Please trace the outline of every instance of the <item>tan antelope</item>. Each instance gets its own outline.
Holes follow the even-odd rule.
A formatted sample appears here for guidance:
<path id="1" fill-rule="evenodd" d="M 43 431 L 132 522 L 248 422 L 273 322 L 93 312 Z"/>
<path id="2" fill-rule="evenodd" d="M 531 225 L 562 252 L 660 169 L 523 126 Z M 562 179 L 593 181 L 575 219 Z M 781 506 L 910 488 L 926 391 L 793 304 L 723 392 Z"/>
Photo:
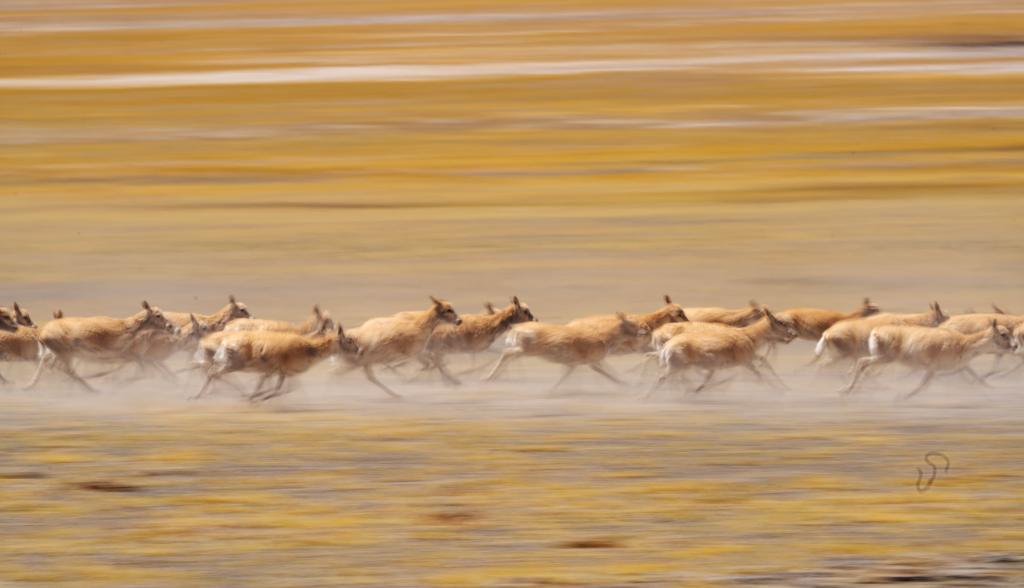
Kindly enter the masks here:
<path id="1" fill-rule="evenodd" d="M 192 353 L 198 345 L 199 341 L 214 329 L 211 325 L 198 319 L 190 312 L 189 323 L 173 332 L 156 329 L 145 330 L 137 334 L 123 356 L 115 361 L 119 366 L 85 377 L 89 379 L 109 374 L 131 364 L 138 365 L 140 374 L 151 368 L 171 381 L 177 380 L 173 372 L 166 366 L 165 361 L 179 352 Z"/>
<path id="2" fill-rule="evenodd" d="M 358 356 L 345 355 L 341 357 L 350 365 L 349 370 L 361 367 L 368 380 L 394 398 L 402 397 L 379 381 L 371 368 L 375 365 L 386 365 L 418 357 L 423 352 L 428 341 L 437 326 L 443 323 L 459 325 L 463 322 L 450 303 L 431 296 L 431 307 L 426 310 L 399 313 L 391 316 L 371 319 L 349 331 L 349 336 L 355 340 L 361 350 Z M 446 378 L 453 378 L 446 370 L 443 363 L 436 366 Z"/>
<path id="3" fill-rule="evenodd" d="M 1012 331 L 1024 322 L 1024 315 L 1015 315 L 1007 313 L 997 306 L 993 305 L 994 313 L 971 313 L 952 316 L 942 324 L 942 328 L 964 334 L 972 334 L 987 330 L 992 321 Z M 996 355 L 994 362 L 985 377 L 993 375 L 997 370 L 1005 354 L 1011 351 L 1000 348 L 995 348 L 986 353 Z"/>
<path id="4" fill-rule="evenodd" d="M 646 341 L 649 333 L 646 327 L 620 312 L 615 315 L 618 323 L 614 330 L 609 330 L 605 324 L 576 324 L 522 323 L 511 328 L 505 342 L 506 347 L 495 365 L 485 380 L 493 380 L 508 363 L 518 358 L 526 356 L 538 357 L 565 366 L 564 373 L 551 389 L 553 390 L 563 383 L 578 366 L 586 365 L 597 373 L 618 384 L 624 383 L 609 372 L 603 361 L 613 349 L 630 344 L 630 340 L 639 339 Z"/>
<path id="5" fill-rule="evenodd" d="M 814 308 L 793 308 L 777 313 L 776 317 L 794 328 L 798 334 L 799 339 L 818 341 L 826 330 L 840 321 L 851 319 L 865 318 L 879 313 L 881 309 L 870 302 L 870 298 L 864 298 L 861 306 L 850 312 L 845 312 L 828 309 Z"/>
<path id="6" fill-rule="evenodd" d="M 314 305 L 311 316 L 304 321 L 297 323 L 281 320 L 247 318 L 234 320 L 227 324 L 224 330 L 229 331 L 266 331 L 287 332 L 297 334 L 310 334 L 320 331 L 324 321 L 329 320 L 329 315 L 323 312 L 318 305 Z"/>
<path id="7" fill-rule="evenodd" d="M 283 394 L 282 388 L 286 378 L 304 373 L 315 364 L 332 355 L 345 354 L 355 356 L 359 353 L 358 344 L 346 334 L 340 324 L 336 330 L 326 328 L 327 324 L 321 321 L 322 331 L 312 335 L 263 330 L 224 332 L 218 334 L 218 346 L 213 358 L 213 364 L 206 381 L 194 399 L 203 396 L 215 381 L 233 372 L 248 371 L 260 374 L 260 378 L 254 390 L 249 396 L 250 401 L 263 401 Z M 277 384 L 264 390 L 263 385 L 271 376 L 277 376 Z"/>
<path id="8" fill-rule="evenodd" d="M 671 323 L 679 323 L 688 321 L 688 315 L 680 305 L 673 303 L 670 296 L 666 294 L 663 298 L 665 305 L 654 311 L 647 313 L 625 315 L 632 321 L 643 327 L 648 335 L 661 326 Z M 570 321 L 567 325 L 583 327 L 607 331 L 611 337 L 620 330 L 620 321 L 617 314 L 607 314 L 581 318 Z M 644 337 L 631 337 L 619 340 L 613 348 L 609 349 L 609 354 L 616 355 L 645 352 L 649 350 L 650 340 Z"/>
<path id="9" fill-rule="evenodd" d="M 22 309 L 17 302 L 14 302 L 12 308 L 0 307 L 0 315 L 9 315 L 19 326 L 31 327 L 35 326 L 28 312 Z"/>
<path id="10" fill-rule="evenodd" d="M 748 308 L 732 309 L 713 307 L 703 307 L 685 308 L 685 314 L 691 322 L 702 322 L 719 323 L 735 327 L 743 327 L 753 323 L 763 317 L 762 310 L 755 301 L 751 300 Z"/>
<path id="11" fill-rule="evenodd" d="M 199 322 L 208 326 L 211 331 L 218 331 L 224 329 L 226 324 L 235 319 L 245 319 L 251 317 L 246 305 L 238 302 L 234 296 L 230 294 L 228 304 L 212 314 L 207 315 L 187 312 L 173 312 L 169 311 L 164 313 L 167 319 L 175 326 L 179 328 L 186 328 L 191 322 L 190 315 L 194 315 Z"/>
<path id="12" fill-rule="evenodd" d="M 453 384 L 460 384 L 459 380 L 443 369 L 445 356 L 458 353 L 476 353 L 488 350 L 498 337 L 503 334 L 513 325 L 537 320 L 527 305 L 521 303 L 517 296 L 513 296 L 511 305 L 499 311 L 489 304 L 485 304 L 488 314 L 461 314 L 461 324 L 444 323 L 437 326 L 428 340 L 421 358 L 427 369 L 438 368 L 447 381 Z"/>
<path id="13" fill-rule="evenodd" d="M 967 365 L 975 355 L 997 349 L 1009 349 L 1013 346 L 1011 332 L 993 320 L 988 329 L 968 335 L 945 329 L 938 329 L 918 326 L 896 325 L 880 326 L 871 330 L 868 344 L 870 356 L 858 359 L 850 383 L 839 391 L 844 395 L 852 392 L 870 367 L 895 362 L 926 371 L 921 383 L 909 393 L 906 398 L 914 396 L 928 386 L 936 374 L 965 371 L 981 383 L 985 381 Z"/>
<path id="14" fill-rule="evenodd" d="M 35 337 L 35 328 L 19 325 L 16 318 L 8 312 L 0 312 L 0 361 L 30 361 L 38 357 L 39 344 Z M 0 384 L 6 384 L 7 380 L 0 373 Z"/>
<path id="15" fill-rule="evenodd" d="M 943 313 L 938 303 L 933 301 L 928 312 L 907 314 L 881 313 L 864 318 L 843 320 L 836 323 L 824 331 L 815 348 L 815 356 L 811 363 L 815 363 L 828 353 L 832 358 L 830 365 L 846 360 L 854 360 L 869 355 L 868 340 L 872 329 L 882 326 L 893 325 L 936 327 L 946 321 L 949 317 Z"/>
<path id="16" fill-rule="evenodd" d="M 774 378 L 779 379 L 767 362 L 757 352 L 761 347 L 774 342 L 788 343 L 798 336 L 796 330 L 780 320 L 765 307 L 762 318 L 752 324 L 742 327 L 732 327 L 725 325 L 693 323 L 684 330 L 664 343 L 659 354 L 662 372 L 646 394 L 645 398 L 653 395 L 666 381 L 691 369 L 698 368 L 706 370 L 705 379 L 693 392 L 699 392 L 706 388 L 718 370 L 734 367 L 741 367 L 750 371 L 760 379 L 765 379 L 760 369 L 766 369 Z"/>
<path id="17" fill-rule="evenodd" d="M 141 312 L 124 319 L 98 316 L 90 317 L 67 317 L 51 321 L 39 328 L 38 338 L 46 350 L 41 354 L 35 374 L 26 389 L 31 388 L 37 383 L 44 369 L 56 367 L 87 390 L 96 392 L 73 368 L 73 360 L 80 359 L 102 361 L 117 360 L 124 357 L 140 333 L 150 330 L 175 331 L 174 325 L 166 319 L 161 310 L 143 300 Z"/>

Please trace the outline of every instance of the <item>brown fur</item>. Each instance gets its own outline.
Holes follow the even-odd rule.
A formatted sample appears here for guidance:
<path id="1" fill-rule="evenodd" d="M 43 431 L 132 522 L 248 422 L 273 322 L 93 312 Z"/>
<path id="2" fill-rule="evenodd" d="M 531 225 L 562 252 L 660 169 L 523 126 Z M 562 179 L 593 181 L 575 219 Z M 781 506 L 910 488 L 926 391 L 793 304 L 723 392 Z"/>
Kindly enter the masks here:
<path id="1" fill-rule="evenodd" d="M 213 382 L 230 373 L 241 371 L 259 372 L 261 377 L 253 393 L 249 396 L 250 400 L 265 400 L 280 395 L 285 379 L 303 373 L 330 355 L 343 354 L 357 355 L 359 351 L 357 343 L 345 334 L 340 324 L 336 331 L 322 332 L 311 336 L 275 331 L 249 331 L 217 333 L 217 349 L 213 356 L 213 366 L 203 387 L 195 397 L 200 397 L 208 391 Z M 267 390 L 262 389 L 265 380 L 274 375 L 278 378 L 275 386 Z M 210 340 L 204 339 L 203 344 L 207 345 Z"/>
<path id="2" fill-rule="evenodd" d="M 797 331 L 799 339 L 818 341 L 826 329 L 843 320 L 865 318 L 879 313 L 880 309 L 871 303 L 869 299 L 865 298 L 861 306 L 850 312 L 845 312 L 827 309 L 815 308 L 798 308 L 788 309 L 777 314 L 777 318 L 793 327 Z"/>
<path id="3" fill-rule="evenodd" d="M 868 339 L 872 330 L 877 327 L 891 325 L 901 325 L 935 327 L 949 319 L 941 310 L 937 302 L 933 302 L 928 312 L 909 314 L 881 313 L 864 318 L 839 321 L 824 331 L 816 346 L 814 363 L 827 353 L 831 353 L 833 363 L 844 360 L 852 360 L 869 355 Z"/>
<path id="4" fill-rule="evenodd" d="M 309 318 L 299 324 L 280 320 L 247 318 L 231 320 L 226 326 L 224 330 L 229 331 L 266 331 L 285 332 L 297 334 L 311 334 L 320 330 L 324 321 L 329 319 L 328 315 L 320 310 L 319 305 L 315 305 Z"/>
<path id="5" fill-rule="evenodd" d="M 422 311 L 408 311 L 391 316 L 372 319 L 351 330 L 349 334 L 359 345 L 361 352 L 358 357 L 346 357 L 353 368 L 360 367 L 371 382 L 393 397 L 401 397 L 378 380 L 372 369 L 373 364 L 388 364 L 416 357 L 423 352 L 429 338 L 438 325 L 445 322 L 459 325 L 462 321 L 450 303 L 431 297 L 432 304 L 429 309 Z"/>
<path id="6" fill-rule="evenodd" d="M 763 309 L 763 317 L 754 323 L 740 328 L 717 325 L 688 326 L 680 333 L 665 342 L 660 352 L 660 360 L 663 367 L 662 373 L 647 393 L 649 397 L 669 379 L 693 368 L 701 368 L 707 370 L 704 382 L 695 389 L 697 393 L 706 387 L 717 370 L 733 367 L 744 367 L 762 379 L 763 375 L 757 367 L 766 368 L 777 378 L 766 362 L 756 352 L 764 345 L 774 342 L 788 343 L 798 335 L 794 328 L 781 321 L 767 309 Z"/>
<path id="7" fill-rule="evenodd" d="M 459 384 L 458 380 L 443 369 L 444 356 L 457 353 L 477 353 L 487 350 L 501 334 L 505 333 L 512 325 L 527 322 L 535 322 L 536 319 L 527 305 L 522 304 L 515 295 L 510 306 L 497 311 L 493 306 L 486 305 L 487 314 L 475 314 L 461 315 L 461 324 L 442 323 L 435 328 L 428 341 L 421 359 L 427 367 L 437 367 L 450 383 Z"/>
<path id="8" fill-rule="evenodd" d="M 18 326 L 32 327 L 36 326 L 27 311 L 20 307 L 18 303 L 14 302 L 11 308 L 0 307 L 0 316 L 6 316 L 13 320 Z M 0 328 L 4 328 L 3 323 L 0 323 Z"/>
<path id="9" fill-rule="evenodd" d="M 245 303 L 239 303 L 231 294 L 228 304 L 214 313 L 208 315 L 185 312 L 166 312 L 165 315 L 169 321 L 177 327 L 184 328 L 190 324 L 190 315 L 193 314 L 199 322 L 208 325 L 212 331 L 222 330 L 231 320 L 250 318 L 250 314 Z"/>
<path id="10" fill-rule="evenodd" d="M 628 343 L 632 339 L 647 339 L 649 332 L 645 326 L 622 313 L 617 313 L 618 326 L 612 331 L 601 321 L 563 325 L 540 323 L 526 323 L 513 326 L 506 340 L 506 348 L 486 379 L 493 380 L 507 363 L 521 356 L 539 357 L 566 366 L 566 371 L 554 387 L 561 384 L 577 366 L 586 365 L 596 372 L 617 383 L 622 383 L 615 376 L 611 375 L 603 364 L 612 349 Z"/>
<path id="11" fill-rule="evenodd" d="M 704 322 L 719 323 L 735 327 L 744 327 L 762 318 L 763 312 L 755 301 L 750 301 L 749 308 L 731 309 L 716 307 L 706 307 L 686 308 L 685 313 L 691 322 Z"/>
<path id="12" fill-rule="evenodd" d="M 47 350 L 41 357 L 35 374 L 28 387 L 35 386 L 45 366 L 57 367 L 88 390 L 95 391 L 72 368 L 73 359 L 83 359 L 104 361 L 117 360 L 126 356 L 140 333 L 150 330 L 174 331 L 174 325 L 168 321 L 159 308 L 151 306 L 143 300 L 143 311 L 124 319 L 108 317 L 67 317 L 51 321 L 41 327 L 37 337 Z"/>
<path id="13" fill-rule="evenodd" d="M 970 334 L 964 334 L 949 330 L 917 326 L 897 325 L 880 326 L 873 329 L 869 337 L 870 356 L 858 359 L 851 381 L 840 393 L 848 393 L 853 391 L 870 366 L 898 362 L 926 372 L 925 378 L 907 397 L 913 396 L 925 388 L 937 373 L 965 371 L 982 380 L 967 364 L 977 354 L 1010 349 L 1012 345 L 1011 331 L 992 319 L 987 329 Z"/>
<path id="14" fill-rule="evenodd" d="M 689 320 L 686 311 L 679 305 L 672 302 L 670 296 L 664 295 L 665 305 L 654 311 L 642 314 L 626 314 L 630 320 L 644 327 L 648 335 L 664 325 L 684 322 Z M 616 314 L 609 314 L 581 318 L 568 322 L 569 326 L 585 326 L 599 330 L 603 330 L 612 335 L 619 329 L 619 320 Z M 618 355 L 643 352 L 650 348 L 650 339 L 643 337 L 621 339 L 608 353 Z"/>

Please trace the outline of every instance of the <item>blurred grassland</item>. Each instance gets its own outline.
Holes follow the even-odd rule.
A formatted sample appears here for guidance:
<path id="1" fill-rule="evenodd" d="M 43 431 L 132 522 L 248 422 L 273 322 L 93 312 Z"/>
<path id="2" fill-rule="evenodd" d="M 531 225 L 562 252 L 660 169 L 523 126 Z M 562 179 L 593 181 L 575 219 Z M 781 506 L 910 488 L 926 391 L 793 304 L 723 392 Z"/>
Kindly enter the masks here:
<path id="1" fill-rule="evenodd" d="M 202 412 L 151 411 L 126 419 L 97 414 L 70 431 L 31 418 L 25 403 L 14 403 L 21 422 L 10 422 L 0 445 L 8 457 L 0 469 L 5 547 L 0 557 L 0 578 L 53 585 L 218 583 L 225 578 L 256 585 L 619 585 L 636 581 L 658 585 L 734 585 L 744 577 L 776 575 L 780 586 L 815 573 L 820 586 L 883 583 L 893 576 L 931 575 L 1013 582 L 1023 579 L 1018 565 L 986 568 L 986 561 L 1020 547 L 1024 520 L 1017 507 L 1023 479 L 1007 470 L 1006 459 L 1022 441 L 1014 420 L 990 420 L 983 430 L 966 430 L 957 419 L 938 416 L 930 427 L 908 426 L 902 417 L 854 416 L 808 423 L 780 411 L 758 426 L 727 409 L 694 406 L 643 414 L 468 419 L 394 407 L 378 415 L 325 412 L 242 412 L 206 407 Z M 913 467 L 923 446 L 947 449 L 955 466 L 925 495 L 913 490 Z M 122 490 L 106 493 L 82 487 L 99 481 Z"/>
<path id="2" fill-rule="evenodd" d="M 58 1 L 0 6 L 0 189 L 11 295 L 66 307 L 69 288 L 90 308 L 117 313 L 137 291 L 182 288 L 220 300 L 225 289 L 264 287 L 276 296 L 262 308 L 279 313 L 292 307 L 269 282 L 318 274 L 363 287 L 427 288 L 477 298 L 494 296 L 473 286 L 483 283 L 538 293 L 554 273 L 587 288 L 607 283 L 606 272 L 627 260 L 637 269 L 621 278 L 637 288 L 607 293 L 616 305 L 645 288 L 686 287 L 693 297 L 721 296 L 733 286 L 697 287 L 747 275 L 737 301 L 787 292 L 752 290 L 781 275 L 820 281 L 818 304 L 870 289 L 898 304 L 915 304 L 941 276 L 970 275 L 949 290 L 987 287 L 998 297 L 1022 285 L 998 269 L 1020 257 L 1023 245 L 1011 223 L 1020 209 L 1024 84 L 1017 33 L 1024 25 L 1024 14 L 1010 5 L 811 2 L 630 2 L 506 3 L 236 2 L 95 4 Z M 922 258 L 947 257 L 947 272 L 922 279 L 922 291 L 897 291 L 889 277 Z M 194 85 L 189 75 L 211 73 L 224 78 L 255 70 L 285 78 L 259 84 Z M 325 83 L 311 67 L 369 67 L 369 77 Z M 437 79 L 405 79 L 397 65 L 428 73 L 435 67 L 464 66 Z M 684 267 L 694 280 L 666 283 L 651 270 Z M 516 73 L 530 63 L 561 63 L 557 75 Z M 130 75 L 182 76 L 150 88 Z M 359 313 L 385 310 L 372 304 L 348 300 Z M 69 79 L 110 86 L 61 87 Z M 846 278 L 829 284 L 838 261 Z M 963 304 L 980 304 L 965 290 Z M 184 302 L 172 292 L 164 304 Z"/>

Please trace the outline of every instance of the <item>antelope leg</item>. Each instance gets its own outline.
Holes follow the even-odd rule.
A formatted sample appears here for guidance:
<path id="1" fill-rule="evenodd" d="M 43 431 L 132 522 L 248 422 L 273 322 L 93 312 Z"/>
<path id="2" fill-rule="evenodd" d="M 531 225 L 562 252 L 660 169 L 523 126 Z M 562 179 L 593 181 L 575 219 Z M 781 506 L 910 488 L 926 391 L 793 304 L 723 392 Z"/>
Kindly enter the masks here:
<path id="1" fill-rule="evenodd" d="M 369 381 L 380 388 L 392 397 L 395 398 L 402 398 L 402 396 L 396 393 L 378 380 L 370 365 L 364 365 L 363 370 L 365 375 Z"/>

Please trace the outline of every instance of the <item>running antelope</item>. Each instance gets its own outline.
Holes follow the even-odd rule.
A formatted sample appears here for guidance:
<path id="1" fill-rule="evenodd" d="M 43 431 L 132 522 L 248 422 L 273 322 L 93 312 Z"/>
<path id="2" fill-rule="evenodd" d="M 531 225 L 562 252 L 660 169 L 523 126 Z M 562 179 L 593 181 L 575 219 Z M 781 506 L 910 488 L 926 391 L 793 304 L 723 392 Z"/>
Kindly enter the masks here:
<path id="1" fill-rule="evenodd" d="M 229 332 L 248 331 L 266 331 L 287 332 L 297 334 L 311 334 L 320 331 L 325 320 L 330 320 L 327 314 L 322 311 L 318 305 L 314 305 L 311 316 L 300 324 L 281 320 L 245 318 L 236 319 L 228 323 L 224 330 Z"/>
<path id="2" fill-rule="evenodd" d="M 359 347 L 353 339 L 346 335 L 342 326 L 338 325 L 337 330 L 323 328 L 321 332 L 311 335 L 265 330 L 225 332 L 218 338 L 218 345 L 213 357 L 213 365 L 203 386 L 193 399 L 203 396 L 215 381 L 233 372 L 246 371 L 259 373 L 260 377 L 254 390 L 248 397 L 252 401 L 263 401 L 283 394 L 282 388 L 286 378 L 304 373 L 314 365 L 329 356 L 341 354 L 354 356 L 358 355 Z M 272 388 L 263 389 L 264 382 L 272 376 L 277 376 L 276 384 Z M 327 326 L 321 322 L 322 328 Z"/>
<path id="3" fill-rule="evenodd" d="M 687 317 L 692 322 L 704 322 L 719 323 L 735 327 L 743 327 L 753 323 L 763 316 L 762 310 L 755 301 L 751 300 L 748 308 L 732 309 L 713 307 L 684 308 Z"/>
<path id="4" fill-rule="evenodd" d="M 603 324 L 569 324 L 525 323 L 513 326 L 506 338 L 506 346 L 501 356 L 485 380 L 493 380 L 508 363 L 522 356 L 535 356 L 565 366 L 565 371 L 552 388 L 553 390 L 563 383 L 578 366 L 585 365 L 606 378 L 618 384 L 624 383 L 609 372 L 604 363 L 605 358 L 615 349 L 627 345 L 632 345 L 633 340 L 640 339 L 646 343 L 649 332 L 647 327 L 620 312 L 615 315 L 618 322 L 615 329 L 610 330 Z"/>
<path id="5" fill-rule="evenodd" d="M 513 296 L 511 305 L 499 311 L 487 303 L 488 314 L 461 314 L 462 323 L 457 325 L 449 323 L 440 324 L 433 331 L 420 358 L 426 369 L 437 367 L 447 381 L 453 384 L 460 384 L 459 380 L 443 369 L 445 355 L 459 353 L 469 353 L 473 354 L 487 350 L 499 336 L 503 334 L 513 325 L 537 320 L 527 305 L 521 303 L 517 296 Z"/>
<path id="6" fill-rule="evenodd" d="M 877 327 L 891 325 L 900 325 L 930 327 L 936 327 L 946 321 L 949 317 L 943 313 L 938 303 L 933 301 L 928 312 L 908 314 L 880 313 L 864 318 L 839 321 L 824 331 L 815 348 L 815 356 L 810 364 L 814 364 L 828 352 L 832 358 L 830 365 L 846 360 L 853 360 L 869 355 L 868 339 L 872 330 Z"/>
<path id="7" fill-rule="evenodd" d="M 427 343 L 436 327 L 443 323 L 459 325 L 463 322 L 450 303 L 431 296 L 431 307 L 424 311 L 404 312 L 388 317 L 374 318 L 349 331 L 349 336 L 355 340 L 361 350 L 358 356 L 344 355 L 343 359 L 348 363 L 351 369 L 361 368 L 368 380 L 394 398 L 402 397 L 378 380 L 372 368 L 375 365 L 382 364 L 386 365 L 418 357 L 424 350 Z M 446 370 L 443 363 L 437 366 L 446 379 L 454 379 Z"/>
<path id="8" fill-rule="evenodd" d="M 0 312 L 0 361 L 32 361 L 38 357 L 39 344 L 35 337 L 35 328 L 19 325 L 15 317 L 7 312 Z M 0 374 L 0 384 L 6 384 L 7 380 Z"/>
<path id="9" fill-rule="evenodd" d="M 214 313 L 207 315 L 184 312 L 173 312 L 169 311 L 164 313 L 167 319 L 178 328 L 184 328 L 191 324 L 190 315 L 194 315 L 199 322 L 208 326 L 211 331 L 218 331 L 224 329 L 227 324 L 233 320 L 250 318 L 250 314 L 245 304 L 237 302 L 234 296 L 230 294 L 228 304 Z"/>
<path id="10" fill-rule="evenodd" d="M 798 336 L 796 330 L 780 320 L 765 307 L 762 318 L 747 327 L 731 327 L 724 325 L 693 325 L 664 343 L 659 354 L 662 372 L 645 397 L 650 397 L 669 379 L 693 368 L 700 368 L 706 370 L 704 381 L 693 391 L 698 392 L 706 388 L 717 371 L 725 368 L 742 367 L 750 371 L 763 381 L 764 376 L 759 368 L 765 368 L 775 379 L 779 379 L 767 362 L 756 352 L 765 345 L 774 342 L 788 343 Z"/>
<path id="11" fill-rule="evenodd" d="M 56 367 L 87 390 L 96 392 L 73 368 L 73 361 L 77 359 L 108 361 L 124 358 L 139 335 L 147 330 L 161 330 L 173 332 L 175 327 L 164 315 L 160 309 L 143 300 L 141 312 L 124 319 L 98 316 L 90 317 L 66 317 L 48 322 L 39 329 L 38 338 L 46 350 L 41 354 L 35 374 L 26 389 L 33 387 L 38 381 L 44 369 Z"/>
<path id="12" fill-rule="evenodd" d="M 213 326 L 196 318 L 194 314 L 189 313 L 189 323 L 174 332 L 155 329 L 140 332 L 133 340 L 124 357 L 120 358 L 121 366 L 86 377 L 97 377 L 111 373 L 133 363 L 139 367 L 140 374 L 150 368 L 154 369 L 168 380 L 176 380 L 174 374 L 166 365 L 166 360 L 180 352 L 190 353 L 195 350 L 200 340 L 213 331 Z"/>
<path id="13" fill-rule="evenodd" d="M 0 315 L 6 314 L 12 318 L 18 325 L 28 327 L 34 327 L 35 325 L 28 312 L 22 309 L 17 302 L 14 302 L 12 308 L 0 307 Z"/>
<path id="14" fill-rule="evenodd" d="M 881 309 L 870 302 L 870 298 L 864 298 L 860 307 L 850 312 L 845 312 L 827 309 L 815 308 L 798 308 L 788 309 L 777 314 L 777 318 L 793 327 L 798 334 L 799 339 L 818 341 L 826 330 L 840 321 L 851 319 L 865 318 L 879 313 Z"/>
<path id="15" fill-rule="evenodd" d="M 688 321 L 688 315 L 681 306 L 672 302 L 670 296 L 666 294 L 663 298 L 665 305 L 654 311 L 642 314 L 627 314 L 628 319 L 642 326 L 648 335 L 665 324 L 677 324 Z M 615 314 L 585 317 L 568 322 L 568 326 L 577 326 L 606 331 L 612 336 L 620 329 L 619 317 Z M 648 338 L 642 337 L 629 337 L 621 339 L 609 350 L 609 354 L 616 355 L 645 352 L 651 344 Z"/>
<path id="16" fill-rule="evenodd" d="M 872 366 L 898 362 L 926 372 L 924 378 L 905 398 L 910 398 L 927 387 L 936 374 L 965 371 L 981 383 L 985 381 L 968 366 L 971 359 L 981 353 L 1011 349 L 1013 342 L 1010 330 L 992 320 L 987 329 L 967 335 L 949 330 L 916 326 L 898 325 L 878 326 L 870 332 L 868 344 L 870 356 L 858 359 L 851 382 L 839 392 L 843 395 L 853 391 L 864 375 L 866 370 Z"/>

